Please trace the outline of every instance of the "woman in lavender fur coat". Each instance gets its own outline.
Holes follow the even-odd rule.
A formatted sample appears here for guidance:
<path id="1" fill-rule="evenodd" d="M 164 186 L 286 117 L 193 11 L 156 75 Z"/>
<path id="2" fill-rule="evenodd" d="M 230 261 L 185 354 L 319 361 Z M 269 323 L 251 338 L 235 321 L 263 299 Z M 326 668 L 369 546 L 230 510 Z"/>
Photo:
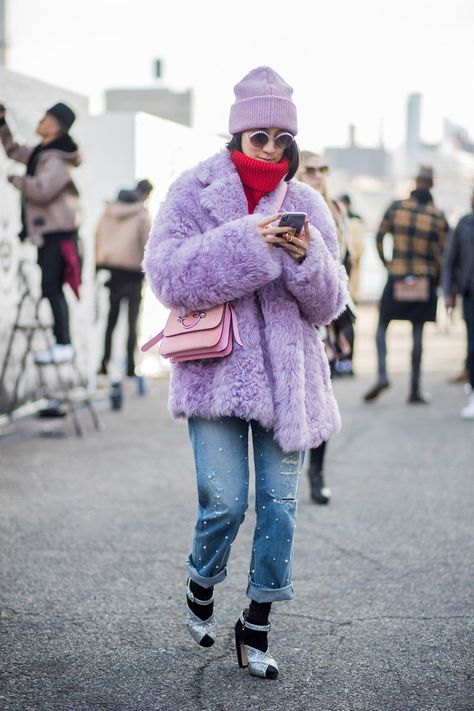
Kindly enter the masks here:
<path id="1" fill-rule="evenodd" d="M 296 108 L 292 101 L 292 88 L 270 67 L 255 68 L 235 86 L 235 102 L 231 108 L 229 127 L 232 138 L 225 149 L 181 176 L 172 186 L 155 220 L 145 254 L 144 267 L 151 288 L 162 303 L 185 314 L 227 302 L 233 303 L 243 346 L 235 344 L 229 357 L 172 364 L 170 408 L 175 418 L 186 417 L 195 459 L 199 504 L 192 549 L 187 562 L 187 625 L 193 639 L 204 648 L 213 644 L 217 635 L 213 609 L 213 587 L 224 579 L 231 545 L 244 518 L 248 503 L 248 437 L 252 435 L 256 477 L 256 521 L 247 590 L 250 606 L 241 613 L 235 628 L 238 662 L 254 675 L 275 679 L 279 668 L 268 649 L 269 613 L 272 602 L 293 598 L 291 568 L 299 479 L 305 451 L 328 439 L 340 427 L 340 418 L 332 390 L 327 359 L 315 326 L 327 324 L 343 310 L 346 298 L 346 275 L 339 263 L 335 225 L 323 198 L 311 188 L 292 179 L 298 167 L 299 153 L 294 138 L 297 131 Z M 280 210 L 307 213 L 307 221 L 301 233 L 276 226 Z"/>

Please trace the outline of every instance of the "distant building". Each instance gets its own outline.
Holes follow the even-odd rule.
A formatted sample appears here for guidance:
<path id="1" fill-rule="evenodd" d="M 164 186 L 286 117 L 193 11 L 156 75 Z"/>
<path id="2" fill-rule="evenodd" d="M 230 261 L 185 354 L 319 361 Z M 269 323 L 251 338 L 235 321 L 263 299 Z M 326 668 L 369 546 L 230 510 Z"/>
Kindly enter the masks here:
<path id="1" fill-rule="evenodd" d="M 421 95 L 417 93 L 415 94 L 410 94 L 407 102 L 406 125 L 406 139 L 405 143 L 408 156 L 409 155 L 413 155 L 419 150 L 420 144 L 421 103 Z"/>
<path id="2" fill-rule="evenodd" d="M 349 128 L 349 145 L 346 147 L 329 147 L 325 149 L 324 154 L 326 160 L 332 171 L 342 170 L 352 176 L 359 175 L 364 175 L 377 178 L 385 178 L 389 176 L 391 172 L 391 156 L 382 145 L 376 148 L 357 146 L 355 139 L 355 128 L 351 125 Z"/>
<path id="3" fill-rule="evenodd" d="M 106 112 L 143 112 L 187 126 L 191 126 L 192 120 L 192 91 L 177 92 L 164 88 L 140 88 L 110 89 L 106 91 Z"/>

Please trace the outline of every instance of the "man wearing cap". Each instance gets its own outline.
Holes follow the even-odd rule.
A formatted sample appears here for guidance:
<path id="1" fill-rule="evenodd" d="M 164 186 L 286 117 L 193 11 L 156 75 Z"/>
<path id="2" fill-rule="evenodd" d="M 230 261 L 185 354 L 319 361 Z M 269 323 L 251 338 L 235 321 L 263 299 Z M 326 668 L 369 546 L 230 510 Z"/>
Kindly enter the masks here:
<path id="1" fill-rule="evenodd" d="M 42 364 L 54 362 L 59 363 L 71 360 L 74 354 L 70 339 L 68 305 L 62 288 L 64 282 L 68 283 L 79 298 L 80 270 L 77 244 L 78 240 L 79 192 L 72 178 L 72 171 L 81 161 L 77 145 L 68 133 L 75 120 L 75 113 L 65 103 L 58 103 L 48 109 L 38 124 L 36 131 L 42 141 L 35 147 L 21 145 L 15 142 L 5 119 L 6 108 L 0 104 L 0 138 L 8 157 L 27 166 L 24 176 L 8 175 L 8 180 L 21 194 L 21 206 L 22 228 L 19 236 L 22 241 L 29 237 L 38 248 L 38 261 L 42 274 L 42 295 L 49 300 L 53 315 L 53 331 L 56 343 L 48 350 L 36 353 L 35 362 Z"/>
<path id="2" fill-rule="evenodd" d="M 433 168 L 426 166 L 421 166 L 415 180 L 416 186 L 408 199 L 393 202 L 386 211 L 376 236 L 376 243 L 379 256 L 388 271 L 388 278 L 381 298 L 379 321 L 376 336 L 378 363 L 378 378 L 376 383 L 364 396 L 365 401 L 373 401 L 390 385 L 386 369 L 386 331 L 391 320 L 407 320 L 412 322 L 413 330 L 412 369 L 408 402 L 412 404 L 426 404 L 428 400 L 421 390 L 422 333 L 425 321 L 436 321 L 437 287 L 440 281 L 443 250 L 449 228 L 443 212 L 434 206 L 431 191 L 434 183 Z M 391 259 L 387 260 L 384 251 L 384 237 L 390 233 L 393 239 L 393 251 Z"/>

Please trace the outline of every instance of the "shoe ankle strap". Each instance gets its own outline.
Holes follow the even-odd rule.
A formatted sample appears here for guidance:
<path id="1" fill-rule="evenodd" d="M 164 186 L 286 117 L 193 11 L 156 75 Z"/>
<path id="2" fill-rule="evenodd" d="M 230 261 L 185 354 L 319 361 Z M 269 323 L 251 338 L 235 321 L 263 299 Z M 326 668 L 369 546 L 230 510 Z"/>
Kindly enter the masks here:
<path id="1" fill-rule="evenodd" d="M 243 612 L 241 616 L 241 621 L 244 627 L 255 631 L 262 632 L 269 632 L 271 629 L 271 623 L 269 622 L 265 625 L 259 625 L 250 623 L 245 616 Z"/>
<path id="2" fill-rule="evenodd" d="M 189 581 L 186 587 L 186 594 L 189 601 L 196 604 L 204 606 L 211 604 L 214 600 L 214 594 L 208 599 L 207 600 L 203 600 L 196 598 L 190 588 L 190 584 Z"/>

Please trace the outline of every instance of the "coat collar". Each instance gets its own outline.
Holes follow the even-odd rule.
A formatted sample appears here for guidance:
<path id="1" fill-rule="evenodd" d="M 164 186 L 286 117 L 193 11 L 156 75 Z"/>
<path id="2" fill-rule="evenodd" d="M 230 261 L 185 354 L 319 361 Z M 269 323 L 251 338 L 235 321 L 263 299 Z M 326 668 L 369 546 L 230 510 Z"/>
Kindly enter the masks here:
<path id="1" fill-rule="evenodd" d="M 240 218 L 248 213 L 247 202 L 241 180 L 231 159 L 229 151 L 225 149 L 212 157 L 200 165 L 197 170 L 197 177 L 204 186 L 200 194 L 200 200 L 201 204 L 219 224 Z M 274 191 L 264 196 L 259 202 L 254 212 L 270 214 L 276 211 L 276 204 L 280 191 L 281 182 Z M 285 205 L 289 210 L 289 201 L 285 197 Z"/>

